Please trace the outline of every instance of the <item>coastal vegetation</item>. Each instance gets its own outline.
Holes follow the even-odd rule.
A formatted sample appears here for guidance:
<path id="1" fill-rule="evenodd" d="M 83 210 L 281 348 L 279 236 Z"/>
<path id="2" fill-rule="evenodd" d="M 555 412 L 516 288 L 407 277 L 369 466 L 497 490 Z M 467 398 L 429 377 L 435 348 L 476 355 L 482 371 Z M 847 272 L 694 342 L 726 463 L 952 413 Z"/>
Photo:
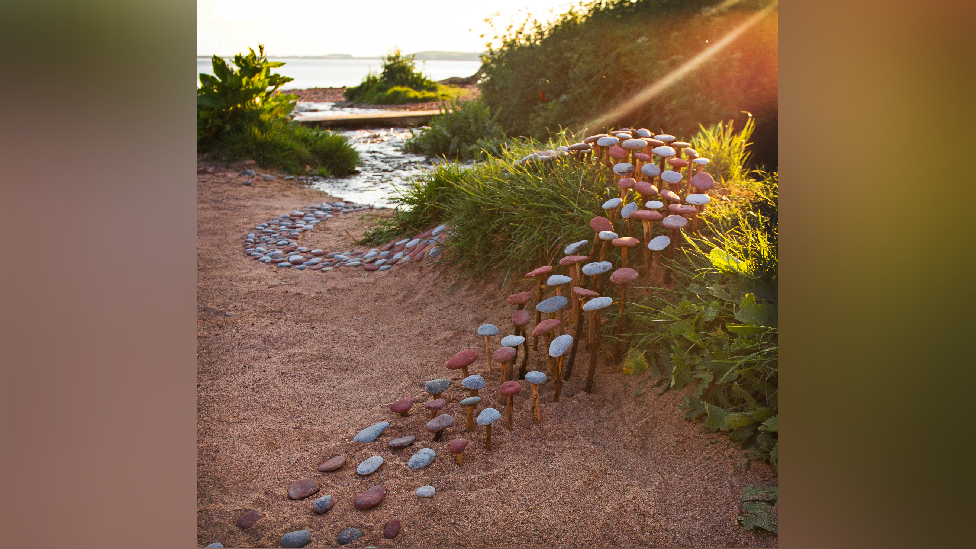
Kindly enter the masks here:
<path id="1" fill-rule="evenodd" d="M 379 74 L 369 73 L 360 85 L 347 88 L 344 93 L 346 100 L 357 103 L 382 104 L 401 104 L 453 99 L 459 96 L 463 90 L 453 87 L 440 85 L 416 70 L 414 55 L 402 55 L 398 48 L 391 53 L 385 57 Z"/>
<path id="2" fill-rule="evenodd" d="M 218 55 L 212 57 L 213 75 L 199 74 L 201 85 L 197 92 L 197 146 L 199 151 L 224 160 L 254 159 L 260 166 L 275 167 L 290 173 L 314 172 L 319 174 L 342 176 L 352 173 L 360 161 L 358 153 L 343 135 L 301 126 L 289 119 L 298 96 L 278 93 L 281 86 L 293 80 L 271 71 L 285 64 L 268 60 L 262 44 L 256 52 L 250 48 L 247 55 L 237 54 L 233 60 L 234 68 Z"/>
<path id="3" fill-rule="evenodd" d="M 498 155 L 501 151 L 501 144 L 507 139 L 502 129 L 490 114 L 490 109 L 478 99 L 464 102 L 453 100 L 449 104 L 442 104 L 442 113 L 432 118 L 429 127 L 404 142 L 404 149 L 409 152 L 431 156 L 439 156 L 456 160 L 470 160 L 483 158 L 489 155 Z"/>

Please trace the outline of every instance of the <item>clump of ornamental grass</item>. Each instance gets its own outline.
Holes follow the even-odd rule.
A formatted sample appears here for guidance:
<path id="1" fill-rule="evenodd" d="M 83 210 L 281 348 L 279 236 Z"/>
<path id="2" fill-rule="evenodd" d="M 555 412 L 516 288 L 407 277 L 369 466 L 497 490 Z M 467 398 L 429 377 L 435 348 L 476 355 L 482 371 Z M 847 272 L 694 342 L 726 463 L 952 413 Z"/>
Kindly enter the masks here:
<path id="1" fill-rule="evenodd" d="M 488 156 L 497 156 L 501 154 L 501 148 L 506 136 L 491 114 L 489 107 L 479 100 L 461 102 L 453 99 L 449 104 L 442 104 L 442 113 L 433 117 L 429 127 L 404 142 L 404 149 L 409 152 L 431 156 L 442 156 L 449 159 L 462 160 L 482 159 Z"/>
<path id="2" fill-rule="evenodd" d="M 344 93 L 345 100 L 357 103 L 378 104 L 401 104 L 453 99 L 464 92 L 461 88 L 439 85 L 415 69 L 415 59 L 413 55 L 403 56 L 398 48 L 391 53 L 385 57 L 379 74 L 371 73 L 357 86 L 347 88 Z"/>

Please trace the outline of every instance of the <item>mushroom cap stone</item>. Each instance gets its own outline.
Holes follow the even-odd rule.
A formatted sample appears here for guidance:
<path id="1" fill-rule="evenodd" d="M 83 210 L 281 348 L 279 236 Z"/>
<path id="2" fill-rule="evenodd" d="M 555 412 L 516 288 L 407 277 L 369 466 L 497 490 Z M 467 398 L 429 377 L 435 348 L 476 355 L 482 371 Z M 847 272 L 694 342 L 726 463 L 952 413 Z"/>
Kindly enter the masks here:
<path id="1" fill-rule="evenodd" d="M 432 410 L 439 410 L 443 408 L 447 403 L 445 399 L 438 399 L 429 401 L 424 404 L 425 409 Z"/>
<path id="2" fill-rule="evenodd" d="M 600 294 L 592 290 L 587 289 L 582 287 L 577 286 L 573 288 L 573 292 L 582 297 L 598 297 Z"/>
<path id="3" fill-rule="evenodd" d="M 654 154 L 663 157 L 670 157 L 675 155 L 674 149 L 668 146 L 660 146 L 653 149 L 652 152 Z"/>
<path id="4" fill-rule="evenodd" d="M 659 192 L 656 186 L 648 182 L 643 181 L 639 181 L 635 183 L 635 190 L 645 197 L 647 197 L 655 195 Z"/>
<path id="5" fill-rule="evenodd" d="M 612 299 L 609 297 L 597 297 L 592 299 L 583 305 L 582 309 L 587 312 L 596 311 L 608 307 L 612 304 Z"/>
<path id="6" fill-rule="evenodd" d="M 694 205 L 703 205 L 708 203 L 711 201 L 710 197 L 706 194 L 689 194 L 686 198 L 686 203 Z"/>
<path id="7" fill-rule="evenodd" d="M 636 182 L 632 177 L 623 177 L 617 181 L 617 186 L 621 189 L 633 189 Z"/>
<path id="8" fill-rule="evenodd" d="M 710 160 L 707 158 L 696 158 L 693 162 L 693 163 L 701 165 L 705 165 L 709 164 Z"/>
<path id="9" fill-rule="evenodd" d="M 599 138 L 596 142 L 598 146 L 607 147 L 615 145 L 619 142 L 618 138 L 610 136 L 605 136 Z"/>
<path id="10" fill-rule="evenodd" d="M 499 388 L 500 393 L 506 396 L 512 396 L 517 394 L 521 392 L 521 387 L 517 381 L 512 380 L 501 384 Z"/>
<path id="11" fill-rule="evenodd" d="M 619 235 L 612 231 L 601 231 L 598 235 L 600 239 L 605 240 L 612 240 L 619 237 Z"/>
<path id="12" fill-rule="evenodd" d="M 627 152 L 622 148 L 616 145 L 614 145 L 609 148 L 608 155 L 612 158 L 619 159 L 627 157 Z"/>
<path id="13" fill-rule="evenodd" d="M 479 403 L 482 399 L 478 395 L 473 397 L 468 397 L 460 401 L 460 405 L 465 406 L 473 406 Z"/>
<path id="14" fill-rule="evenodd" d="M 678 183 L 682 180 L 682 176 L 680 173 L 669 170 L 665 170 L 667 171 L 662 172 L 661 177 L 662 180 L 670 184 Z"/>
<path id="15" fill-rule="evenodd" d="M 441 378 L 439 379 L 432 380 L 425 383 L 425 391 L 433 395 L 437 395 L 443 392 L 448 388 L 451 383 L 451 380 L 447 378 Z"/>
<path id="16" fill-rule="evenodd" d="M 549 355 L 554 358 L 562 355 L 571 348 L 573 341 L 573 337 L 568 334 L 564 334 L 553 339 L 549 348 Z"/>
<path id="17" fill-rule="evenodd" d="M 618 207 L 622 201 L 620 198 L 615 197 L 615 198 L 610 199 L 603 203 L 602 208 L 605 209 L 610 209 Z"/>
<path id="18" fill-rule="evenodd" d="M 632 213 L 639 209 L 639 206 L 635 203 L 632 202 L 625 205 L 621 210 L 621 217 L 625 219 L 629 218 Z"/>
<path id="19" fill-rule="evenodd" d="M 426 424 L 426 428 L 430 431 L 436 432 L 447 428 L 451 426 L 455 423 L 453 416 L 446 414 L 441 414 L 431 420 Z"/>
<path id="20" fill-rule="evenodd" d="M 560 319 L 546 319 L 537 324 L 530 335 L 533 336 L 540 336 L 553 329 L 560 324 Z"/>
<path id="21" fill-rule="evenodd" d="M 647 146 L 646 142 L 640 139 L 627 139 L 620 144 L 624 149 L 633 150 L 637 150 L 645 148 Z"/>
<path id="22" fill-rule="evenodd" d="M 622 162 L 614 164 L 613 168 L 614 174 L 624 175 L 628 175 L 634 173 L 634 166 L 629 163 Z M 623 158 L 621 157 L 614 157 L 617 158 Z"/>
<path id="23" fill-rule="evenodd" d="M 564 254 L 569 255 L 575 254 L 581 247 L 589 242 L 588 240 L 582 240 L 577 242 L 567 245 L 564 250 Z"/>
<path id="24" fill-rule="evenodd" d="M 647 246 L 649 250 L 655 251 L 659 251 L 665 249 L 670 243 L 670 236 L 663 235 L 654 238 L 649 241 Z"/>
<path id="25" fill-rule="evenodd" d="M 639 244 L 639 239 L 632 237 L 622 237 L 611 240 L 612 245 L 623 247 L 624 246 L 629 247 L 633 247 Z"/>
<path id="26" fill-rule="evenodd" d="M 516 305 L 523 304 L 530 300 L 534 295 L 532 291 L 525 291 L 508 296 L 507 301 L 511 304 Z"/>
<path id="27" fill-rule="evenodd" d="M 612 223 L 605 217 L 599 216 L 595 216 L 590 220 L 590 225 L 593 230 L 597 232 L 607 230 L 613 231 L 613 227 Z"/>
<path id="28" fill-rule="evenodd" d="M 634 280 L 639 276 L 636 270 L 629 268 L 622 268 L 612 272 L 610 279 L 614 284 L 625 284 Z"/>
<path id="29" fill-rule="evenodd" d="M 608 136 L 608 134 L 604 133 L 600 134 L 597 134 L 586 137 L 583 141 L 584 143 L 591 144 L 594 142 L 599 140 L 600 138 Z"/>
<path id="30" fill-rule="evenodd" d="M 461 454 L 469 443 L 468 439 L 460 438 L 451 442 L 449 448 L 452 453 L 457 454 Z"/>
<path id="31" fill-rule="evenodd" d="M 712 176 L 706 172 L 701 172 L 694 175 L 691 180 L 691 185 L 697 189 L 702 191 L 710 189 L 714 186 L 715 182 Z"/>
<path id="32" fill-rule="evenodd" d="M 567 297 L 559 295 L 551 297 L 542 301 L 536 305 L 536 309 L 541 312 L 549 314 L 554 313 L 566 306 L 569 302 Z"/>
<path id="33" fill-rule="evenodd" d="M 683 152 L 687 158 L 691 159 L 692 161 L 699 156 L 697 151 L 694 149 L 690 147 L 690 144 L 688 147 L 684 148 Z"/>
<path id="34" fill-rule="evenodd" d="M 527 273 L 524 277 L 530 277 L 541 276 L 549 273 L 553 270 L 552 266 L 545 265 Z"/>
<path id="35" fill-rule="evenodd" d="M 542 372 L 538 371 L 530 371 L 525 374 L 525 380 L 534 385 L 537 385 L 545 382 L 547 378 L 546 374 Z"/>
<path id="36" fill-rule="evenodd" d="M 652 137 L 652 135 L 650 131 L 645 128 L 638 128 L 635 133 L 640 137 Z"/>
<path id="37" fill-rule="evenodd" d="M 651 177 L 655 177 L 660 175 L 661 171 L 659 167 L 654 164 L 644 164 L 641 168 L 641 172 L 645 175 Z"/>
<path id="38" fill-rule="evenodd" d="M 566 266 L 574 264 L 588 261 L 589 257 L 580 255 L 568 255 L 559 260 L 559 264 L 562 266 Z"/>
<path id="39" fill-rule="evenodd" d="M 665 142 L 661 140 L 655 139 L 651 137 L 652 138 L 641 138 L 644 140 L 648 143 L 648 145 L 652 147 L 665 146 L 666 144 Z"/>
<path id="40" fill-rule="evenodd" d="M 654 136 L 655 139 L 657 139 L 668 142 L 676 140 L 675 139 L 675 137 L 669 134 L 659 134 Z"/>
<path id="41" fill-rule="evenodd" d="M 665 217 L 662 223 L 665 227 L 673 229 L 678 229 L 682 228 L 686 226 L 689 221 L 683 217 L 679 215 L 670 215 Z"/>
<path id="42" fill-rule="evenodd" d="M 695 206 L 688 204 L 672 204 L 667 208 L 672 212 L 681 216 L 697 213 L 697 209 Z"/>
<path id="43" fill-rule="evenodd" d="M 516 347 L 522 344 L 525 340 L 524 336 L 513 335 L 510 335 L 503 337 L 500 343 L 503 347 Z"/>
<path id="44" fill-rule="evenodd" d="M 638 153 L 634 153 L 634 158 L 643 162 L 650 162 L 652 158 L 651 156 L 646 153 L 642 152 L 636 152 Z"/>
<path id="45" fill-rule="evenodd" d="M 479 375 L 475 374 L 467 377 L 463 379 L 461 383 L 463 387 L 467 389 L 478 390 L 482 389 L 486 384 L 485 379 Z"/>
<path id="46" fill-rule="evenodd" d="M 578 143 L 567 146 L 567 150 L 572 151 L 587 151 L 592 149 L 592 146 L 588 143 Z"/>
<path id="47" fill-rule="evenodd" d="M 651 209 L 659 209 L 664 207 L 664 203 L 660 201 L 648 201 L 645 203 L 645 207 Z"/>
<path id="48" fill-rule="evenodd" d="M 663 215 L 659 212 L 652 210 L 637 210 L 630 215 L 631 219 L 632 218 L 638 219 L 642 221 L 650 221 L 654 222 L 663 219 Z"/>
<path id="49" fill-rule="evenodd" d="M 389 427 L 390 423 L 385 421 L 373 425 L 364 429 L 358 433 L 353 439 L 354 442 L 372 442 L 377 438 Z"/>
<path id="50" fill-rule="evenodd" d="M 461 351 L 456 354 L 445 363 L 446 367 L 450 369 L 459 369 L 468 366 L 478 359 L 478 351 L 471 349 L 467 349 Z"/>
<path id="51" fill-rule="evenodd" d="M 405 397 L 389 405 L 392 412 L 398 413 L 402 413 L 408 411 L 412 407 L 414 403 L 414 399 L 410 397 Z"/>
<path id="52" fill-rule="evenodd" d="M 660 194 L 670 202 L 680 202 L 680 197 L 672 191 L 668 190 Z"/>
<path id="53" fill-rule="evenodd" d="M 512 314 L 512 321 L 515 326 L 522 326 L 528 323 L 531 318 L 529 312 L 525 309 L 521 309 Z"/>
<path id="54" fill-rule="evenodd" d="M 477 331 L 478 335 L 485 336 L 492 336 L 497 335 L 500 331 L 498 327 L 493 324 L 487 323 L 480 326 Z"/>
<path id="55" fill-rule="evenodd" d="M 492 359 L 498 362 L 505 362 L 514 358 L 517 351 L 512 347 L 501 347 L 492 352 Z"/>
<path id="56" fill-rule="evenodd" d="M 612 262 L 604 261 L 602 262 L 597 262 L 589 263 L 583 266 L 582 269 L 583 274 L 590 276 L 601 274 L 609 271 L 613 267 Z"/>
<path id="57" fill-rule="evenodd" d="M 546 284 L 549 286 L 555 286 L 565 284 L 572 281 L 570 277 L 563 275 L 556 274 L 558 275 L 551 275 L 547 280 Z"/>
<path id="58" fill-rule="evenodd" d="M 492 423 L 496 421 L 501 418 L 501 414 L 496 409 L 488 407 L 481 411 L 476 420 L 479 425 L 487 425 Z"/>
<path id="59" fill-rule="evenodd" d="M 668 158 L 667 163 L 671 166 L 682 168 L 686 167 L 690 164 L 688 160 L 681 158 L 674 157 L 676 158 Z"/>

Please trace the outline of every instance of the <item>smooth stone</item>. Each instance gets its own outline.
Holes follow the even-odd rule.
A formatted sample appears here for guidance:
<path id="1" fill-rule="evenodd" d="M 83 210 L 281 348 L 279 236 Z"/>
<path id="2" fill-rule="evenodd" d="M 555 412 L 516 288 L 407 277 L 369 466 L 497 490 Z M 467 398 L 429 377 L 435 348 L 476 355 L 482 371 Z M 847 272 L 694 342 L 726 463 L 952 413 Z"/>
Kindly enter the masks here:
<path id="1" fill-rule="evenodd" d="M 411 257 L 409 256 L 404 256 L 399 262 L 400 264 L 404 264 L 409 262 L 411 259 Z"/>
<path id="2" fill-rule="evenodd" d="M 221 543 L 219 542 L 215 542 L 205 546 L 205 549 L 208 548 L 222 548 L 225 546 Z"/>
<path id="3" fill-rule="evenodd" d="M 378 456 L 373 456 L 361 462 L 357 468 L 357 474 L 365 476 L 371 474 L 377 470 L 382 465 L 384 461 L 382 457 L 377 455 Z"/>
<path id="4" fill-rule="evenodd" d="M 564 334 L 553 339 L 549 348 L 549 356 L 554 357 L 560 357 L 571 348 L 573 341 L 573 337 L 568 334 Z"/>
<path id="5" fill-rule="evenodd" d="M 603 296 L 605 297 L 597 297 L 590 300 L 581 308 L 587 312 L 599 310 L 607 307 L 612 304 L 612 298 Z"/>
<path id="6" fill-rule="evenodd" d="M 404 245 L 410 241 L 410 239 L 404 239 L 395 243 L 395 247 L 396 246 Z"/>
<path id="7" fill-rule="evenodd" d="M 430 431 L 435 432 L 445 429 L 453 425 L 455 422 L 454 418 L 450 415 L 445 413 L 446 414 L 441 414 L 431 420 L 426 424 L 426 428 Z"/>
<path id="8" fill-rule="evenodd" d="M 438 235 L 440 232 L 444 231 L 447 227 L 448 226 L 442 224 L 432 230 L 431 235 L 434 236 Z"/>
<path id="9" fill-rule="evenodd" d="M 536 309 L 541 312 L 548 314 L 556 312 L 565 307 L 569 302 L 567 297 L 559 295 L 548 298 L 540 302 L 536 305 Z"/>
<path id="10" fill-rule="evenodd" d="M 629 218 L 631 213 L 639 209 L 639 206 L 635 203 L 632 202 L 625 205 L 621 210 L 621 217 L 625 219 Z"/>
<path id="11" fill-rule="evenodd" d="M 392 265 L 382 265 L 379 270 L 382 271 L 388 270 L 388 269 L 392 268 Z"/>
<path id="12" fill-rule="evenodd" d="M 581 247 L 589 242 L 588 240 L 583 240 L 576 242 L 569 245 L 564 249 L 564 255 L 572 255 L 576 253 Z"/>
<path id="13" fill-rule="evenodd" d="M 241 183 L 245 186 L 250 186 L 252 185 L 252 181 L 250 180 L 246 180 Z"/>
<path id="14" fill-rule="evenodd" d="M 378 271 L 381 267 L 374 264 L 367 264 L 364 266 L 364 270 L 369 271 Z"/>
<path id="15" fill-rule="evenodd" d="M 408 467 L 414 470 L 419 470 L 429 465 L 433 462 L 436 455 L 435 450 L 428 448 L 423 448 L 413 455 L 408 462 Z"/>
<path id="16" fill-rule="evenodd" d="M 569 277 L 564 275 L 555 274 L 557 275 L 552 275 L 547 279 L 546 286 L 555 286 L 565 284 L 570 282 L 573 280 Z"/>
<path id="17" fill-rule="evenodd" d="M 389 250 L 386 250 L 382 251 L 378 254 L 379 256 L 384 258 L 388 256 L 390 254 Z"/>
<path id="18" fill-rule="evenodd" d="M 404 255 L 405 254 L 401 251 L 402 252 L 398 252 L 394 255 L 392 259 L 401 259 Z"/>
<path id="19" fill-rule="evenodd" d="M 432 380 L 425 383 L 425 391 L 433 395 L 437 395 L 445 391 L 451 384 L 451 380 L 446 378 L 442 378 L 438 379 Z"/>
<path id="20" fill-rule="evenodd" d="M 645 203 L 645 207 L 649 209 L 660 209 L 664 207 L 664 203 L 660 201 L 648 201 Z"/>
<path id="21" fill-rule="evenodd" d="M 500 331 L 498 327 L 493 324 L 487 323 L 480 326 L 477 331 L 478 335 L 483 336 L 492 336 L 497 335 Z"/>
<path id="22" fill-rule="evenodd" d="M 386 259 L 380 259 L 376 261 L 373 264 L 380 267 L 384 265 L 387 261 Z"/>
<path id="23" fill-rule="evenodd" d="M 665 249 L 670 243 L 670 236 L 663 235 L 654 238 L 649 241 L 647 247 L 650 250 L 655 251 L 659 251 Z"/>
<path id="24" fill-rule="evenodd" d="M 488 407 L 481 411 L 476 420 L 479 425 L 487 425 L 496 421 L 502 416 L 496 409 Z"/>
<path id="25" fill-rule="evenodd" d="M 621 198 L 613 198 L 603 203 L 602 208 L 605 209 L 610 209 L 615 208 L 621 204 Z"/>
<path id="26" fill-rule="evenodd" d="M 354 527 L 350 527 L 343 530 L 338 534 L 337 539 L 337 544 L 342 545 L 348 544 L 362 537 L 364 532 Z"/>
<path id="27" fill-rule="evenodd" d="M 525 378 L 529 383 L 536 384 L 540 384 L 545 382 L 547 378 L 546 374 L 542 372 L 538 371 L 530 371 L 525 374 Z"/>
<path id="28" fill-rule="evenodd" d="M 442 248 L 432 247 L 428 255 L 430 257 L 434 257 L 440 254 L 442 250 L 440 249 Z"/>
<path id="29" fill-rule="evenodd" d="M 296 270 L 304 270 L 308 267 L 305 265 L 298 265 L 293 268 Z"/>
<path id="30" fill-rule="evenodd" d="M 525 338 L 521 336 L 512 335 L 508 335 L 501 339 L 500 345 L 504 347 L 516 347 L 524 342 Z"/>
<path id="31" fill-rule="evenodd" d="M 389 427 L 390 423 L 385 421 L 373 425 L 362 430 L 353 439 L 354 442 L 373 442 Z"/>
<path id="32" fill-rule="evenodd" d="M 463 387 L 467 389 L 479 390 L 485 387 L 486 383 L 485 379 L 481 375 L 473 374 L 466 377 L 461 382 Z"/>
<path id="33" fill-rule="evenodd" d="M 259 520 L 265 516 L 261 512 L 252 509 L 248 511 L 242 515 L 237 519 L 237 525 L 240 527 L 245 529 L 250 528 Z"/>
<path id="34" fill-rule="evenodd" d="M 388 521 L 384 527 L 384 538 L 389 539 L 395 538 L 399 534 L 401 526 L 400 520 L 397 518 L 393 518 Z"/>
<path id="35" fill-rule="evenodd" d="M 405 244 L 406 249 L 407 248 L 412 248 L 416 246 L 420 242 L 419 239 L 414 238 L 416 239 L 411 240 Z"/>
<path id="36" fill-rule="evenodd" d="M 282 268 L 290 268 L 291 266 L 291 264 L 287 262 L 281 262 L 277 264 L 277 267 Z"/>
<path id="37" fill-rule="evenodd" d="M 481 397 L 477 396 L 468 397 L 460 401 L 460 405 L 465 406 L 471 406 L 475 405 L 481 401 Z"/>
<path id="38" fill-rule="evenodd" d="M 364 492 L 358 495 L 354 499 L 354 505 L 356 509 L 364 510 L 374 507 L 383 501 L 386 494 L 386 488 L 380 485 L 374 485 Z"/>
<path id="39" fill-rule="evenodd" d="M 413 444 L 416 436 L 406 436 L 391 440 L 388 444 L 388 447 L 395 449 L 405 448 Z"/>
<path id="40" fill-rule="evenodd" d="M 418 497 L 427 498 L 433 497 L 436 491 L 434 487 L 429 485 L 427 486 L 423 486 L 417 489 L 415 492 Z"/>
<path id="41" fill-rule="evenodd" d="M 595 262 L 584 265 L 581 270 L 584 275 L 593 276 L 605 273 L 613 268 L 612 263 L 606 261 L 602 262 Z"/>
<path id="42" fill-rule="evenodd" d="M 319 491 L 320 487 L 316 481 L 312 479 L 302 479 L 292 483 L 288 488 L 288 498 L 296 500 L 302 499 Z"/>
<path id="43" fill-rule="evenodd" d="M 619 236 L 618 234 L 612 231 L 600 231 L 598 235 L 600 239 L 605 240 L 612 240 L 618 238 Z"/>
<path id="44" fill-rule="evenodd" d="M 280 546 L 284 548 L 298 548 L 307 545 L 311 540 L 311 532 L 308 530 L 300 530 L 296 531 L 290 532 L 281 537 Z"/>
<path id="45" fill-rule="evenodd" d="M 316 499 L 313 503 L 312 510 L 317 514 L 323 514 L 328 511 L 332 508 L 334 504 L 334 500 L 332 495 L 326 495 Z"/>
<path id="46" fill-rule="evenodd" d="M 327 460 L 319 465 L 317 470 L 323 472 L 328 472 L 333 471 L 337 469 L 342 466 L 345 462 L 345 455 L 337 455 Z"/>

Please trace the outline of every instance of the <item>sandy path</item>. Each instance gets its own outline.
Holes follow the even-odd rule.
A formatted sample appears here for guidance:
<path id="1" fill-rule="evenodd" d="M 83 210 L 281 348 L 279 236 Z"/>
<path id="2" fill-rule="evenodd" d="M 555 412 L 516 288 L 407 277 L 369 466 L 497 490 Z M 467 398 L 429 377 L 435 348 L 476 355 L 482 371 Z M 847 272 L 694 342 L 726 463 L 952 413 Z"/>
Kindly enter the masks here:
<path id="1" fill-rule="evenodd" d="M 774 484 L 777 475 L 767 465 L 746 463 L 725 437 L 680 420 L 681 393 L 658 394 L 652 386 L 639 398 L 634 389 L 647 378 L 626 376 L 608 360 L 600 360 L 593 394 L 582 392 L 587 353 L 578 356 L 574 378 L 564 385 L 561 401 L 553 404 L 551 382 L 542 387 L 543 423 L 533 424 L 528 383 L 515 401 L 515 430 L 504 429 L 504 418 L 493 426 L 493 452 L 484 452 L 484 428 L 465 434 L 460 371 L 446 370 L 443 362 L 464 348 L 483 349 L 483 340 L 475 332 L 480 323 L 491 322 L 512 334 L 506 294 L 530 288 L 526 284 L 505 288 L 460 280 L 448 269 L 427 261 L 369 274 L 353 267 L 326 272 L 276 270 L 242 254 L 243 234 L 258 223 L 300 207 L 326 200 L 325 194 L 279 180 L 242 186 L 240 177 L 198 175 L 198 450 L 197 541 L 201 547 L 218 540 L 228 547 L 277 547 L 283 533 L 311 529 L 311 547 L 336 546 L 336 535 L 346 527 L 357 527 L 366 534 L 347 547 L 615 546 L 777 546 L 776 536 L 746 532 L 736 523 L 742 486 L 755 483 Z M 426 417 L 419 402 L 406 419 L 390 413 L 388 404 L 406 395 L 425 402 L 424 381 L 442 377 L 455 380 L 444 395 L 457 422 L 436 444 L 424 427 Z M 321 223 L 302 244 L 338 251 L 355 247 L 342 229 L 358 237 L 370 222 L 355 213 Z M 367 512 L 353 508 L 353 497 L 376 483 L 389 490 L 384 502 Z M 289 483 L 309 477 L 323 484 L 319 494 L 297 502 L 286 497 Z M 353 435 L 379 420 L 392 425 L 375 443 L 353 443 Z M 435 463 L 417 472 L 405 466 L 409 457 L 425 446 L 437 451 Z M 461 435 L 471 440 L 460 469 L 446 447 Z M 386 462 L 368 478 L 355 474 L 356 464 L 376 454 Z M 489 380 L 483 398 L 498 390 L 498 371 L 487 374 L 483 356 L 471 369 Z M 323 516 L 311 512 L 312 499 L 332 493 L 336 505 Z M 234 523 L 248 509 L 258 509 L 266 516 L 246 531 Z M 346 455 L 346 465 L 331 473 L 316 472 L 319 463 L 337 454 Z M 394 516 L 402 520 L 402 533 L 393 540 L 382 538 L 383 525 Z M 418 437 L 412 448 L 391 451 L 386 442 L 408 434 Z M 437 488 L 434 498 L 419 499 L 413 491 L 427 484 Z"/>

